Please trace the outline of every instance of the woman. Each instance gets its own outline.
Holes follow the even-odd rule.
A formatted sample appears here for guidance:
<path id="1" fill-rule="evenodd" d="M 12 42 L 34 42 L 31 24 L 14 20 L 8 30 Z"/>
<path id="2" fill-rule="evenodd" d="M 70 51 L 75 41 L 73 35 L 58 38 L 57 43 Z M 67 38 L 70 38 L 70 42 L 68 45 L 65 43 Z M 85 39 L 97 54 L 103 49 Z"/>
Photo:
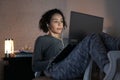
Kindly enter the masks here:
<path id="1" fill-rule="evenodd" d="M 81 78 L 84 73 L 91 57 L 96 63 L 100 69 L 106 73 L 107 73 L 107 69 L 109 68 L 109 61 L 107 56 L 107 52 L 111 50 L 119 50 L 120 48 L 120 40 L 113 37 L 105 33 L 97 33 L 99 34 L 94 33 L 87 35 L 81 42 L 76 45 L 74 49 L 70 52 L 68 56 L 65 58 L 59 61 L 54 61 L 55 59 L 52 60 L 52 58 L 56 56 L 57 57 L 59 56 L 58 53 L 63 50 L 63 47 L 60 35 L 61 35 L 63 28 L 65 28 L 65 20 L 63 15 L 60 10 L 60 12 L 60 14 L 57 12 L 55 12 L 56 10 L 59 11 L 59 10 L 55 9 L 48 11 L 47 14 L 45 13 L 42 18 L 44 18 L 44 20 L 41 19 L 40 22 L 40 27 L 43 31 L 48 33 L 48 35 L 40 37 L 36 40 L 35 48 L 34 52 L 33 61 L 33 69 L 35 72 L 39 72 L 43 71 L 46 76 L 51 77 L 56 80 L 73 80 L 77 78 Z M 53 15 L 47 16 L 50 12 Z M 42 25 L 43 23 L 47 23 L 43 25 Z M 49 27 L 46 27 L 47 26 Z"/>
<path id="2" fill-rule="evenodd" d="M 37 72 L 36 77 L 42 75 L 42 73 L 46 68 L 50 60 L 56 56 L 64 47 L 63 40 L 62 42 L 62 37 L 61 35 L 63 31 L 64 28 L 65 30 L 66 24 L 65 19 L 62 12 L 61 11 L 57 9 L 52 9 L 54 10 L 51 10 L 45 13 L 42 17 L 39 22 L 39 26 L 42 31 L 43 29 L 43 32 L 47 33 L 47 35 L 41 36 L 39 36 L 36 40 L 34 51 L 33 60 L 33 65 L 32 65 L 34 73 L 35 72 Z"/>

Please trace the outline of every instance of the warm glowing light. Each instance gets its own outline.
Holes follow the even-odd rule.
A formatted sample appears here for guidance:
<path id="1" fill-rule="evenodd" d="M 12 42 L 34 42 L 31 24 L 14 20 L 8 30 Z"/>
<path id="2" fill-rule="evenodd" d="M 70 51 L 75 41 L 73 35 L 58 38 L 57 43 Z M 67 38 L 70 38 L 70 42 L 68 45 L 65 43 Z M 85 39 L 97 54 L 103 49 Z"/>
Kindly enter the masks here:
<path id="1" fill-rule="evenodd" d="M 14 43 L 13 39 L 6 39 L 5 42 L 5 54 L 10 54 L 14 53 Z"/>

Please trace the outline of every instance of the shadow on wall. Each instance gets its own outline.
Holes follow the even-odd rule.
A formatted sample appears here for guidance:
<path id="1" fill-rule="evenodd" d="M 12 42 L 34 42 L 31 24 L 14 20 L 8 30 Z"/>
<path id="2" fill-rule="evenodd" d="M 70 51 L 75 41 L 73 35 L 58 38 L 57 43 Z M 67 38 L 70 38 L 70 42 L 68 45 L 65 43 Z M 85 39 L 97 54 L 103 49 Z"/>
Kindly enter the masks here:
<path id="1" fill-rule="evenodd" d="M 120 36 L 120 21 L 119 23 L 120 19 L 120 14 L 119 16 L 120 12 L 119 7 L 120 7 L 119 2 L 120 4 L 120 0 L 113 0 L 115 1 L 111 0 L 106 0 L 106 11 L 107 13 L 106 14 L 109 18 L 110 19 L 112 20 L 112 25 L 110 25 L 111 27 L 109 31 L 110 33 L 116 36 Z M 109 27 L 109 26 L 108 25 L 108 27 Z"/>

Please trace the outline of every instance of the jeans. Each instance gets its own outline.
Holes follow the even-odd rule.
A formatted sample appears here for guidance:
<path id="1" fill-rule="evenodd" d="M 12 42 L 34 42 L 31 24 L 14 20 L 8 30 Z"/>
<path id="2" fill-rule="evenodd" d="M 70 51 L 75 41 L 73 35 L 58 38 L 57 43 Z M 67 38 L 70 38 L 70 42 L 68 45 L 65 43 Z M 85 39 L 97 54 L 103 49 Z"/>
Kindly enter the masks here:
<path id="1" fill-rule="evenodd" d="M 120 49 L 118 47 L 118 41 L 120 41 L 116 39 L 111 36 L 105 33 L 97 34 L 92 33 L 94 34 L 90 34 L 85 37 L 70 53 L 66 58 L 59 62 L 54 64 L 52 64 L 52 61 L 46 70 L 45 71 L 45 75 L 51 77 L 56 80 L 70 80 L 72 79 L 81 78 L 86 69 L 86 67 L 87 67 L 91 57 L 101 70 L 103 70 L 105 64 L 109 63 L 108 57 L 107 56 L 107 52 L 111 50 L 116 50 Z"/>

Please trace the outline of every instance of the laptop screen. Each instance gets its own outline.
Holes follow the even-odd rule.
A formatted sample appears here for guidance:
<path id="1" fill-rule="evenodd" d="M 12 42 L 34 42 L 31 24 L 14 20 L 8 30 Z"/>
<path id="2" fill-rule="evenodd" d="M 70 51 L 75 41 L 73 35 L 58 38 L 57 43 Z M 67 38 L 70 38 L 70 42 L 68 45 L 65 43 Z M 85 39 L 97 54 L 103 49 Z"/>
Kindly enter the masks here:
<path id="1" fill-rule="evenodd" d="M 70 20 L 69 35 L 69 43 L 77 43 L 83 39 L 87 34 L 95 32 L 95 33 L 102 32 L 103 26 L 103 17 L 100 17 L 92 15 L 82 13 L 73 11 L 71 11 Z"/>

